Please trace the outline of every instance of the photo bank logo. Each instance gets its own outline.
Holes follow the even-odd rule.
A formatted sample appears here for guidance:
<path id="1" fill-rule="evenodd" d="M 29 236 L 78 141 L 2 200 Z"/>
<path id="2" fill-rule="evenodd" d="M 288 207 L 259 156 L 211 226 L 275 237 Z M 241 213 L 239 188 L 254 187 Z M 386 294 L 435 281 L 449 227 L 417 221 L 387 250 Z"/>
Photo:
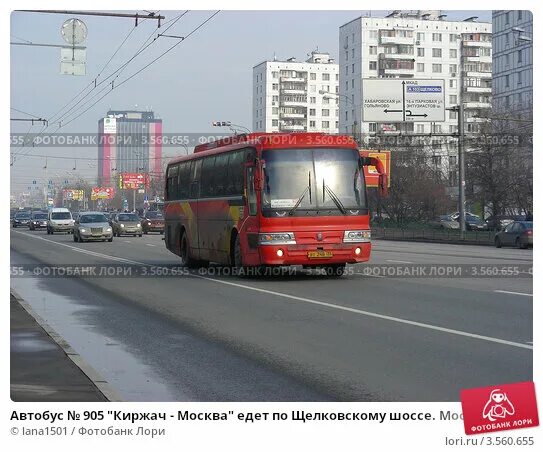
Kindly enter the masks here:
<path id="1" fill-rule="evenodd" d="M 521 383 L 507 384 L 482 388 L 466 389 L 460 392 L 464 423 L 465 433 L 469 435 L 474 434 L 539 426 L 534 382 L 521 382 Z"/>

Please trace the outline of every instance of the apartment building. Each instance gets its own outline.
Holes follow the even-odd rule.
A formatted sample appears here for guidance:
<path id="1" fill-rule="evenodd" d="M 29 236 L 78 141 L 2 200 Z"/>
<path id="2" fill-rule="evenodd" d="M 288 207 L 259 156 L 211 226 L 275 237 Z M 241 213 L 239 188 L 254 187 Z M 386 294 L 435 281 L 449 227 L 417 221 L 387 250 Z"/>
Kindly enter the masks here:
<path id="1" fill-rule="evenodd" d="M 492 12 L 493 30 L 493 104 L 496 116 L 505 113 L 519 114 L 523 116 L 530 116 L 532 112 L 533 96 L 533 21 L 532 12 L 525 10 L 500 10 Z"/>
<path id="2" fill-rule="evenodd" d="M 461 97 L 464 103 L 466 119 L 466 132 L 476 132 L 479 119 L 491 106 L 492 52 L 492 24 L 478 22 L 476 17 L 470 17 L 463 21 L 449 21 L 446 16 L 438 11 L 425 11 L 407 12 L 396 11 L 383 18 L 359 17 L 341 26 L 339 35 L 340 99 L 340 133 L 386 133 L 414 132 L 418 134 L 441 133 L 456 133 L 458 120 L 456 111 L 447 111 L 445 123 L 373 123 L 364 121 L 361 105 L 362 93 L 362 79 L 369 78 L 443 79 L 445 83 L 445 108 L 457 106 Z"/>
<path id="3" fill-rule="evenodd" d="M 253 130 L 268 132 L 318 132 L 337 133 L 339 124 L 338 90 L 339 86 L 339 68 L 328 53 L 313 51 L 305 61 L 297 61 L 294 57 L 281 62 L 275 58 L 271 61 L 265 61 L 253 67 Z"/>

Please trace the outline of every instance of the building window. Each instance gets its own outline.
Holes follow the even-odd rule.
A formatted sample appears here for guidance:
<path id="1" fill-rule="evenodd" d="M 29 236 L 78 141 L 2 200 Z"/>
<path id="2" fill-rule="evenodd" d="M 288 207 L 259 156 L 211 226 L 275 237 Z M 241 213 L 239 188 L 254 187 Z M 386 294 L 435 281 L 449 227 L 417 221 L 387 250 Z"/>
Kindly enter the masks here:
<path id="1" fill-rule="evenodd" d="M 508 88 L 509 88 L 510 85 L 509 80 L 509 75 L 505 75 L 505 87 Z"/>
<path id="2" fill-rule="evenodd" d="M 449 65 L 449 73 L 454 74 L 458 73 L 457 72 L 457 66 L 456 64 L 453 64 Z"/>
<path id="3" fill-rule="evenodd" d="M 272 90 L 278 90 L 279 86 L 277 83 L 273 83 L 272 86 Z"/>
<path id="4" fill-rule="evenodd" d="M 273 127 L 277 127 L 278 125 L 278 120 L 276 119 L 272 119 L 272 125 Z"/>
<path id="5" fill-rule="evenodd" d="M 517 61 L 518 63 L 522 63 L 522 52 L 520 49 L 517 53 Z"/>
<path id="6" fill-rule="evenodd" d="M 353 63 L 351 69 L 351 71 L 354 75 L 355 69 L 355 64 Z"/>
<path id="7" fill-rule="evenodd" d="M 355 49 L 353 49 L 355 48 L 351 49 L 352 53 L 352 55 L 351 55 L 354 60 L 355 54 Z"/>
<path id="8" fill-rule="evenodd" d="M 450 49 L 450 58 L 457 58 L 457 49 Z"/>
<path id="9" fill-rule="evenodd" d="M 450 79 L 449 82 L 449 87 L 455 89 L 457 88 L 457 80 L 455 79 Z"/>
<path id="10" fill-rule="evenodd" d="M 316 80 L 316 73 L 310 73 L 310 80 Z"/>
<path id="11" fill-rule="evenodd" d="M 432 33 L 432 41 L 435 42 L 441 42 L 442 40 L 442 34 L 440 33 Z"/>
<path id="12" fill-rule="evenodd" d="M 315 93 L 316 93 L 316 85 L 310 85 L 310 92 Z"/>
<path id="13" fill-rule="evenodd" d="M 368 128 L 369 132 L 377 132 L 377 123 L 369 123 Z"/>
<path id="14" fill-rule="evenodd" d="M 351 86 L 354 90 L 355 81 L 353 78 L 351 81 Z"/>
<path id="15" fill-rule="evenodd" d="M 316 109 L 313 109 L 313 108 L 309 110 L 309 115 L 312 116 L 316 116 Z"/>
<path id="16" fill-rule="evenodd" d="M 329 129 L 329 121 L 322 121 L 322 128 L 325 129 Z"/>
<path id="17" fill-rule="evenodd" d="M 325 104 L 329 104 L 330 103 L 330 99 L 327 97 L 323 97 L 322 101 L 324 105 Z"/>
<path id="18" fill-rule="evenodd" d="M 457 95 L 449 95 L 449 103 L 453 105 L 456 105 L 457 103 Z"/>
<path id="19" fill-rule="evenodd" d="M 369 70 L 377 70 L 377 61 L 369 61 Z"/>
<path id="20" fill-rule="evenodd" d="M 377 46 L 369 46 L 369 54 L 372 55 L 376 55 L 377 53 Z"/>
<path id="21" fill-rule="evenodd" d="M 425 49 L 423 48 L 417 48 L 417 56 L 420 57 L 424 57 L 425 51 Z"/>
<path id="22" fill-rule="evenodd" d="M 418 32 L 416 36 L 416 40 L 420 42 L 424 42 L 424 33 L 422 32 Z"/>
<path id="23" fill-rule="evenodd" d="M 330 74 L 326 73 L 323 73 L 322 76 L 322 80 L 325 81 L 329 81 L 330 79 Z"/>
<path id="24" fill-rule="evenodd" d="M 346 81 L 345 84 L 345 89 L 348 90 L 349 88 L 348 81 Z"/>
<path id="25" fill-rule="evenodd" d="M 449 119 L 453 120 L 456 119 L 457 119 L 457 111 L 455 110 L 449 110 Z"/>
<path id="26" fill-rule="evenodd" d="M 424 63 L 417 63 L 417 72 L 424 72 L 425 68 Z"/>
<path id="27" fill-rule="evenodd" d="M 442 49 L 438 48 L 433 48 L 432 51 L 432 56 L 435 58 L 441 58 L 442 56 Z"/>
<path id="28" fill-rule="evenodd" d="M 522 10 L 518 10 L 517 13 L 517 21 L 521 21 L 522 19 Z"/>
<path id="29" fill-rule="evenodd" d="M 272 101 L 276 102 L 279 101 L 279 96 L 277 95 L 273 95 L 272 97 Z"/>
<path id="30" fill-rule="evenodd" d="M 336 73 L 335 76 L 335 81 L 339 81 L 339 74 Z"/>
<path id="31" fill-rule="evenodd" d="M 345 111 L 345 121 L 348 121 L 348 111 Z"/>
<path id="32" fill-rule="evenodd" d="M 272 78 L 278 78 L 278 72 L 276 71 L 272 71 Z"/>
<path id="33" fill-rule="evenodd" d="M 432 72 L 435 73 L 441 73 L 442 71 L 442 65 L 440 64 L 432 64 Z"/>
<path id="34" fill-rule="evenodd" d="M 450 34 L 449 36 L 451 44 L 452 43 L 453 43 L 457 42 L 458 36 L 457 34 Z"/>
<path id="35" fill-rule="evenodd" d="M 322 116 L 325 117 L 331 116 L 329 114 L 329 109 L 323 109 L 322 112 Z"/>
<path id="36" fill-rule="evenodd" d="M 417 127 L 416 132 L 421 134 L 424 133 L 424 124 L 417 124 Z"/>
<path id="37" fill-rule="evenodd" d="M 279 111 L 278 107 L 272 107 L 272 114 L 276 115 L 280 112 Z"/>
<path id="38" fill-rule="evenodd" d="M 377 30 L 370 30 L 369 33 L 369 38 L 372 39 L 377 39 Z"/>
<path id="39" fill-rule="evenodd" d="M 349 71 L 349 67 L 347 64 L 345 67 L 345 74 L 348 75 Z"/>
<path id="40" fill-rule="evenodd" d="M 522 85 L 522 72 L 517 72 L 517 83 L 518 85 Z"/>
<path id="41" fill-rule="evenodd" d="M 316 126 L 316 121 L 312 120 L 310 120 L 309 123 L 309 127 L 311 128 L 315 128 Z"/>
<path id="42" fill-rule="evenodd" d="M 505 17 L 505 23 L 507 26 L 510 22 L 510 13 L 508 12 L 506 12 Z"/>
<path id="43" fill-rule="evenodd" d="M 456 125 L 449 125 L 449 132 L 452 133 L 457 133 L 458 131 L 458 126 Z"/>

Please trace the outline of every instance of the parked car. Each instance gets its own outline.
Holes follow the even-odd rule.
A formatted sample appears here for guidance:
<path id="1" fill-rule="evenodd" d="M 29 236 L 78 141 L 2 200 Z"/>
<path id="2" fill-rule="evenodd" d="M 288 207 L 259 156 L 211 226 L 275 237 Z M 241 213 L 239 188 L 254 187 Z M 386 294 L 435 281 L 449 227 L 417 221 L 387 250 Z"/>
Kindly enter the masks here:
<path id="1" fill-rule="evenodd" d="M 72 233 L 74 226 L 74 221 L 71 214 L 70 210 L 66 208 L 52 208 L 49 213 L 47 224 L 47 234 L 53 234 L 56 232 Z"/>
<path id="2" fill-rule="evenodd" d="M 48 216 L 47 212 L 37 211 L 36 211 L 32 213 L 31 218 L 29 225 L 29 230 L 34 230 L 43 228 L 47 228 L 47 222 Z"/>
<path id="3" fill-rule="evenodd" d="M 465 215 L 466 225 L 466 230 L 471 231 L 483 231 L 488 229 L 487 224 L 483 221 L 477 216 L 471 214 L 467 214 Z"/>
<path id="4" fill-rule="evenodd" d="M 430 222 L 429 223 L 430 226 L 437 229 L 459 229 L 459 223 L 453 219 L 452 218 L 451 216 L 447 215 L 442 215 L 435 218 Z"/>
<path id="5" fill-rule="evenodd" d="M 12 223 L 13 228 L 22 227 L 28 227 L 31 219 L 31 216 L 30 212 L 26 211 L 20 211 L 15 214 Z"/>
<path id="6" fill-rule="evenodd" d="M 526 219 L 520 216 L 514 215 L 498 215 L 489 217 L 486 221 L 487 226 L 489 230 L 493 230 L 500 231 L 504 229 L 507 225 L 515 221 L 522 221 Z"/>
<path id="7" fill-rule="evenodd" d="M 521 221 L 514 221 L 506 226 L 504 230 L 496 233 L 494 241 L 496 247 L 500 248 L 503 246 L 514 246 L 525 249 L 533 246 L 533 222 Z"/>
<path id="8" fill-rule="evenodd" d="M 143 233 L 146 234 L 150 232 L 158 232 L 163 235 L 165 226 L 163 214 L 158 211 L 147 211 L 144 215 L 141 222 L 142 226 Z"/>
<path id="9" fill-rule="evenodd" d="M 73 231 L 73 238 L 74 242 L 82 242 L 94 240 L 106 241 L 113 242 L 113 234 L 112 227 L 109 225 L 108 220 L 105 214 L 101 212 L 81 212 L 78 219 L 75 223 Z"/>
<path id="10" fill-rule="evenodd" d="M 114 217 L 112 221 L 113 234 L 119 237 L 122 235 L 130 235 L 142 237 L 142 230 L 141 219 L 134 213 L 117 213 Z"/>

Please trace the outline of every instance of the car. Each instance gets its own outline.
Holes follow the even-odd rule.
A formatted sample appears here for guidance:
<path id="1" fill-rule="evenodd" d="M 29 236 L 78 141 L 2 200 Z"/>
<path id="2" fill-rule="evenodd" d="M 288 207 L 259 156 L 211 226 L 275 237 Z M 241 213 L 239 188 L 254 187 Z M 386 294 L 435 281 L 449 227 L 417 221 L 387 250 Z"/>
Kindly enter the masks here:
<path id="1" fill-rule="evenodd" d="M 82 212 L 74 225 L 73 232 L 73 242 L 84 242 L 94 240 L 113 242 L 113 232 L 112 228 L 109 224 L 106 215 L 102 212 Z"/>
<path id="2" fill-rule="evenodd" d="M 74 221 L 71 214 L 70 210 L 66 208 L 52 208 L 49 213 L 47 224 L 47 234 L 53 234 L 56 232 L 72 233 L 74 228 Z"/>
<path id="3" fill-rule="evenodd" d="M 533 222 L 523 221 L 514 221 L 506 226 L 504 230 L 500 231 L 495 234 L 494 242 L 496 247 L 500 248 L 503 246 L 516 246 L 514 247 L 525 249 L 529 247 L 533 247 Z"/>
<path id="4" fill-rule="evenodd" d="M 158 211 L 147 211 L 144 215 L 141 222 L 142 226 L 143 233 L 147 234 L 150 232 L 159 232 L 160 234 L 164 234 L 165 223 L 164 222 L 164 217 L 162 213 Z"/>
<path id="5" fill-rule="evenodd" d="M 78 218 L 80 214 L 80 212 L 72 212 L 72 219 L 74 220 L 74 224 L 75 222 Z"/>
<path id="6" fill-rule="evenodd" d="M 487 218 L 486 223 L 489 230 L 501 231 L 509 224 L 515 221 L 522 221 L 526 218 L 521 216 L 515 215 L 498 215 Z"/>
<path id="7" fill-rule="evenodd" d="M 447 215 L 442 215 L 437 217 L 429 223 L 430 226 L 437 229 L 459 229 L 459 223 L 453 219 L 452 218 L 451 216 Z"/>
<path id="8" fill-rule="evenodd" d="M 117 213 L 113 218 L 111 225 L 113 229 L 113 234 L 118 237 L 122 235 L 130 235 L 142 237 L 142 230 L 141 219 L 134 213 Z"/>
<path id="9" fill-rule="evenodd" d="M 471 214 L 467 214 L 465 215 L 466 225 L 466 230 L 471 231 L 484 231 L 488 229 L 488 227 L 486 223 L 480 219 L 480 217 Z"/>
<path id="10" fill-rule="evenodd" d="M 29 227 L 29 224 L 31 219 L 31 215 L 29 211 L 20 211 L 16 212 L 14 217 L 12 221 L 12 224 L 13 228 L 22 227 Z"/>
<path id="11" fill-rule="evenodd" d="M 48 214 L 47 212 L 39 211 L 34 211 L 31 216 L 31 219 L 29 224 L 29 228 L 30 230 L 34 230 L 43 228 L 47 228 L 47 224 Z"/>

